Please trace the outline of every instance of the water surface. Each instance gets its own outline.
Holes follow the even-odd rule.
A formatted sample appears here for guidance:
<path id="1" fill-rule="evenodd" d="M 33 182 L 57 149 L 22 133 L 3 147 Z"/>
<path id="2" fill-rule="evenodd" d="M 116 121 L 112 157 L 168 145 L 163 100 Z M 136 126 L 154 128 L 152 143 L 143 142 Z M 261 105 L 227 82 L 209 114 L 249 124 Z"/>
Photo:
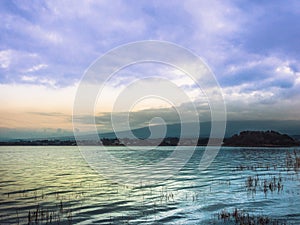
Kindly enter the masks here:
<path id="1" fill-rule="evenodd" d="M 205 148 L 199 146 L 191 159 L 179 173 L 169 179 L 159 183 L 150 185 L 142 182 L 137 187 L 129 187 L 110 180 L 93 170 L 83 158 L 77 147 L 57 147 L 47 146 L 33 147 L 11 146 L 0 148 L 0 224 L 44 224 L 48 223 L 59 224 L 202 224 L 224 224 L 224 220 L 218 219 L 218 214 L 223 210 L 231 211 L 237 208 L 254 215 L 264 215 L 275 220 L 295 224 L 300 224 L 300 179 L 298 171 L 294 167 L 287 168 L 287 150 L 294 158 L 294 149 L 300 157 L 300 149 L 291 148 L 222 148 L 214 161 L 206 171 L 198 171 L 198 165 Z M 139 165 L 161 160 L 171 154 L 173 147 L 160 147 L 153 151 L 143 151 L 142 146 L 130 151 L 120 147 L 109 147 L 112 154 L 125 162 L 132 163 L 138 171 Z M 278 184 L 280 178 L 281 189 L 264 189 L 264 182 L 272 182 L 274 178 Z M 248 177 L 258 177 L 256 188 L 247 186 Z M 88 147 L 92 152 L 100 147 Z M 230 225 L 230 220 L 225 222 Z"/>

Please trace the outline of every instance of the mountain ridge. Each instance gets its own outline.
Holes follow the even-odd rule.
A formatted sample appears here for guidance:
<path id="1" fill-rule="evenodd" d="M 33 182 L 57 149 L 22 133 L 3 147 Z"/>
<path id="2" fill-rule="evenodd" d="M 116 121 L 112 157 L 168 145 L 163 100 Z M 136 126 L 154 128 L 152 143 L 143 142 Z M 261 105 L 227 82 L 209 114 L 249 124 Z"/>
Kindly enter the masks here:
<path id="1" fill-rule="evenodd" d="M 262 131 L 273 130 L 290 135 L 296 137 L 296 139 L 300 139 L 300 121 L 294 120 L 232 120 L 227 122 L 225 138 L 227 138 L 246 130 L 256 130 Z M 120 131 L 116 133 L 112 132 L 99 133 L 99 138 L 114 138 L 119 137 L 123 138 L 130 137 L 131 131 L 138 139 L 146 139 L 151 135 L 149 127 L 142 127 L 127 131 Z M 10 130 L 0 130 L 0 140 L 11 140 L 26 139 L 30 140 L 39 139 L 55 139 L 66 140 L 75 139 L 71 131 L 67 133 L 59 135 L 39 136 L 38 135 L 34 136 L 33 134 L 31 137 L 29 132 L 26 136 L 19 136 L 18 138 L 16 134 L 14 138 L 10 137 L 10 139 L 7 134 Z M 165 126 L 167 126 L 166 133 L 165 137 L 180 137 L 180 124 L 170 124 Z M 200 138 L 206 138 L 210 136 L 211 126 L 211 122 L 200 122 Z M 184 138 L 195 138 L 195 134 L 192 132 L 198 124 L 189 123 L 185 125 L 190 128 L 190 132 L 188 132 L 183 135 Z M 152 131 L 163 129 L 162 125 L 156 125 L 151 127 Z M 83 133 L 81 137 L 88 139 L 92 135 Z M 155 136 L 155 131 L 152 138 L 160 138 Z"/>

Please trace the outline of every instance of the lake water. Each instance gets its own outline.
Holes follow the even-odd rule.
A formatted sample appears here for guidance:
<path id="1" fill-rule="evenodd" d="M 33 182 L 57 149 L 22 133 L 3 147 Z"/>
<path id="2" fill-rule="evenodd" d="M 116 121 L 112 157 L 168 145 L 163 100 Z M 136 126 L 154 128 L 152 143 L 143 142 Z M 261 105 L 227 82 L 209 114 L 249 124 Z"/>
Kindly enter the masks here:
<path id="1" fill-rule="evenodd" d="M 279 224 L 300 224 L 300 171 L 293 166 L 296 155 L 300 156 L 300 148 L 222 148 L 210 167 L 204 171 L 198 171 L 198 164 L 204 151 L 204 147 L 198 147 L 189 162 L 175 176 L 156 184 L 142 183 L 135 187 L 131 187 L 113 182 L 93 170 L 83 158 L 77 147 L 53 147 L 49 146 L 33 147 L 12 146 L 0 148 L 0 224 L 149 224 L 237 224 L 231 217 L 221 216 L 232 212 L 236 209 L 240 212 L 255 218 L 260 216 L 275 221 Z M 110 147 L 110 151 L 117 157 L 132 160 L 155 160 L 165 157 L 172 152 L 173 147 L 159 147 L 153 155 L 147 151 L 147 155 L 142 158 L 143 152 L 140 147 L 135 150 L 129 151 L 121 147 Z M 88 147 L 92 151 L 98 147 Z M 138 170 L 139 164 L 135 164 Z"/>

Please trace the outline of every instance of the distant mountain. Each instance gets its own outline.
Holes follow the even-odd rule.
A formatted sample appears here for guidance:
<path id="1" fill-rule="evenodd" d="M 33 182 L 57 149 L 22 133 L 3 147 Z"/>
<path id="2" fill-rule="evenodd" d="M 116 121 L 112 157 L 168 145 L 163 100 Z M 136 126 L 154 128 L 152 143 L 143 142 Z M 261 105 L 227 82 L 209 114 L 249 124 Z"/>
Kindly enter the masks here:
<path id="1" fill-rule="evenodd" d="M 227 121 L 226 132 L 225 137 L 230 137 L 235 134 L 237 134 L 244 130 L 255 131 L 261 131 L 274 130 L 300 139 L 300 121 L 295 121 L 289 120 L 285 121 L 267 120 L 247 120 L 245 121 Z M 74 140 L 74 137 L 71 131 L 67 132 L 45 132 L 21 131 L 9 129 L 0 129 L 0 140 L 25 139 L 49 139 L 70 140 Z M 144 127 L 140 128 L 134 129 L 132 131 L 121 131 L 116 134 L 113 132 L 99 133 L 99 138 L 114 138 L 118 137 L 123 138 L 130 137 L 131 132 L 138 138 L 145 139 L 149 137 L 151 133 L 149 127 Z M 166 137 L 180 137 L 181 128 L 181 124 L 170 124 L 166 126 Z M 211 122 L 201 122 L 200 125 L 200 138 L 206 138 L 210 136 L 211 126 Z M 192 131 L 196 128 L 196 123 L 188 123 L 184 125 L 186 126 L 188 131 L 182 136 L 185 138 L 195 138 L 196 134 Z M 151 138 L 162 138 L 156 135 L 160 133 L 155 131 L 161 131 L 163 128 L 162 124 L 150 127 L 153 132 Z M 83 139 L 92 139 L 92 136 L 87 134 L 82 134 Z"/>
<path id="2" fill-rule="evenodd" d="M 0 127 L 0 141 L 5 141 L 21 139 L 28 139 L 32 140 L 39 139 L 59 139 L 68 138 L 72 137 L 74 139 L 72 130 L 54 129 L 26 129 L 8 128 Z"/>
<path id="3" fill-rule="evenodd" d="M 300 135 L 291 135 L 291 137 L 298 141 L 300 141 Z"/>
<path id="4" fill-rule="evenodd" d="M 246 130 L 261 131 L 273 130 L 293 136 L 300 138 L 300 121 L 293 121 L 289 120 L 285 121 L 279 121 L 271 120 L 267 121 L 251 120 L 245 121 L 227 121 L 225 137 L 230 137 L 235 134 L 239 133 Z M 181 124 L 171 124 L 167 126 L 166 137 L 179 137 L 181 130 Z M 143 139 L 150 137 L 150 131 L 149 127 L 142 127 L 144 128 L 133 129 L 132 132 L 136 137 Z M 200 125 L 200 137 L 205 138 L 210 136 L 211 126 L 211 122 L 201 122 Z M 113 132 L 100 134 L 100 137 L 113 138 L 117 136 L 123 138 L 129 136 L 130 131 L 123 131 L 121 132 L 117 132 L 117 135 Z M 190 128 L 190 132 L 185 133 L 183 136 L 185 138 L 191 138 L 196 136 L 192 131 L 195 129 L 196 125 L 193 123 L 186 124 L 186 126 Z M 164 128 L 160 125 L 154 126 L 150 128 L 153 130 L 160 130 Z M 155 136 L 155 133 L 153 133 L 154 138 L 160 138 Z"/>

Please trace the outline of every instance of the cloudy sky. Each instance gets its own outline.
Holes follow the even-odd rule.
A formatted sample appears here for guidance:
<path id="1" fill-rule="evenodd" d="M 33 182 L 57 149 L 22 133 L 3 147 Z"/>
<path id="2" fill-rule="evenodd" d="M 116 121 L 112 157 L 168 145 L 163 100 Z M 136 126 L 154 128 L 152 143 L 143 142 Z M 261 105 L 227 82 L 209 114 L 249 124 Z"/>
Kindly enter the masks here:
<path id="1" fill-rule="evenodd" d="M 60 1 L 21 1 L 2 0 L 0 4 L 0 105 L 0 119 L 1 135 L 10 132 L 17 135 L 28 130 L 39 132 L 64 134 L 72 130 L 72 109 L 77 87 L 85 71 L 96 59 L 112 49 L 130 42 L 145 40 L 158 40 L 172 42 L 185 47 L 201 57 L 214 73 L 221 87 L 227 108 L 228 120 L 253 119 L 300 120 L 300 25 L 300 2 L 296 0 L 280 1 L 159 1 Z M 114 99 L 130 82 L 149 74 L 169 79 L 185 91 L 193 102 L 197 102 L 200 111 L 205 109 L 203 95 L 185 74 L 164 65 L 136 65 L 119 73 L 113 81 L 107 83 L 103 102 L 97 108 L 97 121 L 105 131 Z M 153 102 L 149 99 L 136 105 L 133 115 L 135 127 L 145 126 L 145 119 L 152 115 L 160 116 L 159 111 L 174 123 L 168 113 L 172 111 L 171 105 L 161 100 Z M 181 102 L 178 107 L 188 107 L 188 103 Z"/>

